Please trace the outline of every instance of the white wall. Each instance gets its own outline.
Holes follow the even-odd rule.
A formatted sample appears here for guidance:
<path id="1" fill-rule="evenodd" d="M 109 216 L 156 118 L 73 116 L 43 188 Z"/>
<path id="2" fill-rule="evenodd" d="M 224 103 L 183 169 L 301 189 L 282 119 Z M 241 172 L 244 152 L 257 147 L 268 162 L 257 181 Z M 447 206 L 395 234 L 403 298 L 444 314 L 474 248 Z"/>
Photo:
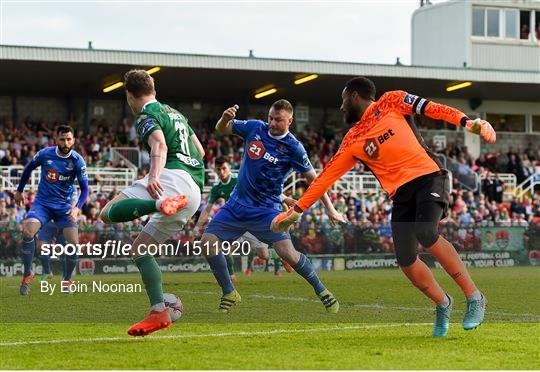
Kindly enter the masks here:
<path id="1" fill-rule="evenodd" d="M 503 69 L 510 70 L 540 71 L 540 44 L 534 45 L 527 42 L 527 45 L 511 44 L 502 42 L 498 43 L 473 41 L 472 44 L 472 59 L 471 63 L 472 67 L 477 68 Z"/>
<path id="2" fill-rule="evenodd" d="M 462 67 L 465 61 L 470 66 L 470 39 L 472 24 L 472 9 L 469 2 L 463 1 L 459 2 L 450 2 L 427 6 L 417 9 L 412 16 L 412 65 Z"/>

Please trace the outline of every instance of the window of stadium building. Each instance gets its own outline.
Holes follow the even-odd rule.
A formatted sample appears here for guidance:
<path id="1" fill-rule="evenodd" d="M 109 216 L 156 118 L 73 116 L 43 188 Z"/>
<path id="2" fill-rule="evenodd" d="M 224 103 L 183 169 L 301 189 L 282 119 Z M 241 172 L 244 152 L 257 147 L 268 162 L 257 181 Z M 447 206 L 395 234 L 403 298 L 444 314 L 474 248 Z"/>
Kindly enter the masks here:
<path id="1" fill-rule="evenodd" d="M 504 9 L 477 7 L 473 7 L 472 28 L 472 32 L 473 36 L 492 37 L 497 38 L 518 39 L 521 35 L 522 29 L 528 33 L 529 28 L 528 24 L 528 20 L 530 16 L 530 11 L 524 11 L 520 12 L 516 9 Z M 528 35 L 524 38 L 528 39 Z"/>
<path id="2" fill-rule="evenodd" d="M 529 40 L 531 36 L 530 24 L 530 20 L 531 12 L 529 11 L 520 11 L 520 39 L 525 40 Z"/>
<path id="3" fill-rule="evenodd" d="M 473 10 L 473 36 L 485 36 L 485 8 L 474 7 Z"/>
<path id="4" fill-rule="evenodd" d="M 518 35 L 518 11 L 515 9 L 509 9 L 505 10 L 505 19 L 504 17 L 505 25 L 505 36 L 506 38 L 510 38 L 517 39 Z"/>
<path id="5" fill-rule="evenodd" d="M 526 122 L 525 115 L 498 114 L 489 114 L 489 112 L 486 116 L 486 120 L 490 122 L 496 131 L 507 132 L 525 132 L 526 128 L 525 123 Z"/>
<path id="6" fill-rule="evenodd" d="M 500 9 L 493 8 L 473 7 L 473 36 L 477 36 L 500 37 Z"/>
<path id="7" fill-rule="evenodd" d="M 540 115 L 533 115 L 532 118 L 533 128 L 533 132 L 537 132 L 540 133 Z"/>
<path id="8" fill-rule="evenodd" d="M 498 37 L 499 35 L 499 13 L 500 13 L 498 9 L 487 9 L 487 36 L 492 37 Z"/>

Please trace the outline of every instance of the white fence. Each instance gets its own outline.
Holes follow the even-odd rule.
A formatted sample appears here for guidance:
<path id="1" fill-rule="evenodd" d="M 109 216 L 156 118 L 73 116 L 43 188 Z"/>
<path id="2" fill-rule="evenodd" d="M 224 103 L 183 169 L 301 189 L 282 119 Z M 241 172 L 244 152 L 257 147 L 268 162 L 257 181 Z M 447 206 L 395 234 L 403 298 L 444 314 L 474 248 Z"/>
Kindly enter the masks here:
<path id="1" fill-rule="evenodd" d="M 540 186 L 540 171 L 537 169 L 536 173 L 527 178 L 524 182 L 517 186 L 514 193 L 518 198 L 521 202 L 526 194 L 533 194 L 534 190 L 537 185 Z"/>
<path id="2" fill-rule="evenodd" d="M 137 174 L 136 169 L 130 168 L 108 168 L 91 167 L 87 168 L 89 188 L 93 191 L 110 192 L 114 190 L 120 190 L 129 186 L 136 180 Z M 20 166 L 2 166 L 0 169 L 0 186 L 2 190 L 15 191 L 17 187 L 23 171 L 24 167 Z M 26 186 L 28 188 L 37 189 L 40 177 L 40 167 L 32 172 L 31 176 Z"/>
<path id="3" fill-rule="evenodd" d="M 332 191 L 341 192 L 352 194 L 371 193 L 375 193 L 382 189 L 376 177 L 371 173 L 360 173 L 352 171 L 343 176 L 335 182 L 331 189 Z M 307 180 L 299 174 L 294 172 L 289 175 L 285 181 L 284 192 L 289 190 L 295 195 L 296 190 L 299 186 Z M 318 175 L 322 171 L 318 169 L 316 171 Z"/>

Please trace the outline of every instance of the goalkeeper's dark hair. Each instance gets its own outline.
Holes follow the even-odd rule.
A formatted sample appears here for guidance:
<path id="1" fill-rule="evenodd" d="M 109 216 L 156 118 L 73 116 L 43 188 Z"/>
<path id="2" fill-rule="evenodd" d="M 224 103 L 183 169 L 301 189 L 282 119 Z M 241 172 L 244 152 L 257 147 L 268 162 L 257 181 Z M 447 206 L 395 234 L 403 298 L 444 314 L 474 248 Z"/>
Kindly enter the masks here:
<path id="1" fill-rule="evenodd" d="M 70 126 L 66 125 L 60 125 L 56 127 L 56 135 L 58 135 L 66 133 L 70 133 L 74 134 L 74 132 L 72 128 Z"/>
<path id="2" fill-rule="evenodd" d="M 155 94 L 155 89 L 154 80 L 147 71 L 138 69 L 134 69 L 127 72 L 124 77 L 124 84 L 126 91 L 132 93 L 135 98 L 141 98 L 139 97 Z"/>
<path id="3" fill-rule="evenodd" d="M 215 159 L 215 167 L 220 167 L 226 163 L 229 164 L 229 162 L 225 156 L 220 156 Z"/>
<path id="4" fill-rule="evenodd" d="M 349 93 L 356 92 L 362 99 L 367 100 L 375 100 L 376 90 L 375 84 L 370 79 L 363 77 L 357 77 L 348 81 L 345 86 L 345 90 Z"/>

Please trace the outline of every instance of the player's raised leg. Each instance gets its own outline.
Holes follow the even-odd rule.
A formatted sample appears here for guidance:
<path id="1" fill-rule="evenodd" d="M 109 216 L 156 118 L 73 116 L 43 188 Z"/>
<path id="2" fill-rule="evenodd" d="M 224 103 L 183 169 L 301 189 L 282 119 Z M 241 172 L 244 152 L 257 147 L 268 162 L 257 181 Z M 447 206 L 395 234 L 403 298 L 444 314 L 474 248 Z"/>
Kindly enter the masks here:
<path id="1" fill-rule="evenodd" d="M 131 221 L 145 215 L 151 214 L 156 212 L 160 212 L 166 215 L 173 215 L 186 206 L 188 202 L 185 195 L 179 195 L 173 196 L 163 199 L 157 199 L 127 198 L 127 195 L 119 194 L 105 206 L 101 212 L 100 216 L 103 222 L 109 224 Z"/>
<path id="2" fill-rule="evenodd" d="M 332 313 L 337 313 L 339 310 L 339 303 L 332 293 L 325 287 L 319 278 L 308 258 L 304 254 L 297 251 L 289 238 L 273 243 L 273 247 L 281 258 L 292 266 L 296 272 L 304 278 L 313 288 L 315 292 L 325 307 L 327 312 Z"/>
<path id="3" fill-rule="evenodd" d="M 458 285 L 461 289 L 466 298 L 467 306 L 463 322 L 463 329 L 468 330 L 476 328 L 483 322 L 487 302 L 483 294 L 478 290 L 461 258 L 451 243 L 443 237 L 439 235 L 437 223 L 441 218 L 443 214 L 443 208 L 439 203 L 433 202 L 425 202 L 420 204 L 417 209 L 416 226 L 416 233 L 419 241 L 422 246 L 426 247 L 428 252 L 434 256 L 444 269 Z"/>
<path id="4" fill-rule="evenodd" d="M 241 296 L 236 290 L 229 274 L 225 255 L 221 252 L 222 240 L 212 233 L 207 232 L 203 234 L 201 241 L 201 245 L 202 252 L 205 256 L 212 270 L 213 274 L 222 290 L 222 295 L 218 309 L 220 312 L 227 313 L 233 306 L 238 305 L 241 301 Z"/>

